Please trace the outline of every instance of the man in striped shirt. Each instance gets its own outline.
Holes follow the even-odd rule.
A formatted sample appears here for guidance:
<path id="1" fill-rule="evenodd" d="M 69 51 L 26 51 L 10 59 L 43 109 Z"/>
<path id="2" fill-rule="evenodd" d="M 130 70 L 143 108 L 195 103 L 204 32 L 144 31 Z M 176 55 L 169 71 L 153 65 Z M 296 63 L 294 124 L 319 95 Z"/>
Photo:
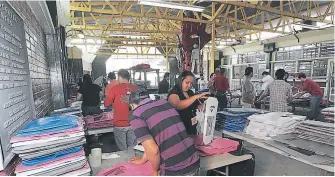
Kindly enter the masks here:
<path id="1" fill-rule="evenodd" d="M 130 161 L 136 164 L 142 164 L 148 161 L 150 162 L 153 168 L 153 175 L 178 176 L 196 176 L 199 172 L 200 164 L 200 160 L 193 142 L 193 139 L 189 137 L 178 113 L 166 100 L 156 100 L 154 101 L 149 98 L 147 94 L 137 92 L 133 92 L 130 97 L 129 102 L 130 108 L 133 110 L 130 117 L 131 125 L 137 138 L 138 143 L 142 144 L 145 150 L 144 155 L 141 157 L 134 158 Z"/>

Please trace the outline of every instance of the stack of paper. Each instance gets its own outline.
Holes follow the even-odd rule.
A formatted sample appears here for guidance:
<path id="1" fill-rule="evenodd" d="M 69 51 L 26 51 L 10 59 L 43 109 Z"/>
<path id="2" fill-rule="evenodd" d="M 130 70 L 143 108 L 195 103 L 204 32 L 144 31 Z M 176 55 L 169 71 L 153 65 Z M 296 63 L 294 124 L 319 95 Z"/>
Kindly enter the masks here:
<path id="1" fill-rule="evenodd" d="M 306 120 L 307 121 L 303 121 L 301 124 L 297 125 L 295 130 L 294 133 L 300 138 L 316 142 L 327 144 L 333 146 L 334 146 L 334 125 L 333 123 L 329 123 L 316 121 Z"/>
<path id="2" fill-rule="evenodd" d="M 247 122 L 247 118 L 252 115 L 256 113 L 262 113 L 262 110 L 250 108 L 229 108 L 227 109 L 223 110 L 225 111 L 218 112 L 217 117 L 217 124 L 220 129 L 224 128 L 223 129 L 230 132 L 242 132 L 244 129 Z"/>
<path id="3" fill-rule="evenodd" d="M 103 170 L 98 173 L 97 176 L 151 176 L 153 172 L 151 163 L 149 162 L 147 162 L 143 164 L 135 164 L 128 162 L 124 162 L 126 163 L 120 163 L 110 168 L 106 169 Z"/>
<path id="4" fill-rule="evenodd" d="M 78 175 L 89 175 L 90 171 L 91 171 L 88 165 L 82 145 L 86 142 L 82 124 L 83 124 L 77 116 L 68 116 L 65 115 L 61 116 L 46 117 L 33 120 L 21 129 L 18 132 L 11 140 L 14 153 L 19 155 L 22 160 L 15 169 L 16 176 L 46 176 L 71 175 L 71 176 Z"/>
<path id="5" fill-rule="evenodd" d="M 284 112 L 270 112 L 272 113 L 259 114 L 250 116 L 248 119 L 249 120 L 249 124 L 246 129 L 245 133 L 251 135 L 256 138 L 267 140 L 272 139 L 270 138 L 278 135 L 290 133 L 294 131 L 296 125 L 298 124 L 305 119 L 305 116 L 300 116 L 294 115 L 290 113 Z"/>
<path id="6" fill-rule="evenodd" d="M 334 122 L 334 118 L 335 114 L 334 115 L 335 111 L 335 107 L 329 107 L 322 109 L 321 113 L 324 115 L 326 120 L 330 122 Z"/>
<path id="7" fill-rule="evenodd" d="M 63 115 L 72 115 L 81 116 L 81 107 L 66 107 L 68 108 L 57 109 L 59 110 L 54 110 L 51 114 L 52 116 Z"/>
<path id="8" fill-rule="evenodd" d="M 225 138 L 216 137 L 210 144 L 206 145 L 203 142 L 203 136 L 195 136 L 196 137 L 193 137 L 195 146 L 198 151 L 198 154 L 201 156 L 211 156 L 213 155 L 227 153 L 237 150 L 238 146 L 239 146 L 239 142 Z"/>
<path id="9" fill-rule="evenodd" d="M 85 122 L 88 129 L 94 129 L 101 128 L 112 127 L 113 125 L 113 112 L 106 112 L 99 114 L 95 115 L 91 115 L 84 117 Z"/>

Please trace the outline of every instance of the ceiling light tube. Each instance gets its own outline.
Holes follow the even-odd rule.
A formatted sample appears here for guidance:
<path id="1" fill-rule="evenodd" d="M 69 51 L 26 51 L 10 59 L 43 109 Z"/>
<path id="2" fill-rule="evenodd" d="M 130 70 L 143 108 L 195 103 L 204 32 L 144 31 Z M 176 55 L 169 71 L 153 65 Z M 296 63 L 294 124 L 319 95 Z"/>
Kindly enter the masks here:
<path id="1" fill-rule="evenodd" d="M 203 12 L 205 8 L 200 6 L 188 5 L 179 3 L 167 2 L 147 0 L 139 0 L 139 4 L 151 6 L 163 7 L 175 9 L 179 9 L 192 11 L 199 12 Z"/>

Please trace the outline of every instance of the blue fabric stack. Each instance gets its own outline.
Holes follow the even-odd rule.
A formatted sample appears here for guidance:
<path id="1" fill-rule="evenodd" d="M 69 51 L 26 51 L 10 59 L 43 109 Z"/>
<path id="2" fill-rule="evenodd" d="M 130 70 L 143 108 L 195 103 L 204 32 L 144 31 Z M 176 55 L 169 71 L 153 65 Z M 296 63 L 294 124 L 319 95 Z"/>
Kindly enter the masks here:
<path id="1" fill-rule="evenodd" d="M 250 116 L 256 113 L 260 113 L 263 111 L 262 110 L 251 108 L 228 108 L 223 111 L 218 112 L 217 115 L 217 119 L 216 126 L 217 124 L 217 129 L 219 129 L 231 132 L 243 132 L 248 120 L 246 119 Z"/>
<path id="2" fill-rule="evenodd" d="M 82 175 L 89 175 L 90 169 L 82 146 L 86 141 L 81 120 L 76 116 L 63 115 L 61 116 L 57 116 L 45 117 L 33 120 L 18 131 L 18 132 L 11 140 L 14 153 L 18 154 L 22 160 L 15 169 L 16 176 L 48 176 L 69 175 L 73 176 Z"/>

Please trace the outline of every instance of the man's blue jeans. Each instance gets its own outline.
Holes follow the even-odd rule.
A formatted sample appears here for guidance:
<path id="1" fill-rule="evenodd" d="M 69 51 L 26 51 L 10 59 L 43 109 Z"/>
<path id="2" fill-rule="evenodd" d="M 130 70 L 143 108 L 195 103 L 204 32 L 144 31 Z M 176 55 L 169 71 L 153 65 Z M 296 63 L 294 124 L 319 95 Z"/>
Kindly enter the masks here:
<path id="1" fill-rule="evenodd" d="M 307 119 L 309 120 L 313 120 L 322 121 L 324 117 L 321 115 L 320 110 L 320 105 L 322 98 L 322 96 L 311 96 L 310 103 L 310 109 L 308 113 L 307 114 Z"/>

